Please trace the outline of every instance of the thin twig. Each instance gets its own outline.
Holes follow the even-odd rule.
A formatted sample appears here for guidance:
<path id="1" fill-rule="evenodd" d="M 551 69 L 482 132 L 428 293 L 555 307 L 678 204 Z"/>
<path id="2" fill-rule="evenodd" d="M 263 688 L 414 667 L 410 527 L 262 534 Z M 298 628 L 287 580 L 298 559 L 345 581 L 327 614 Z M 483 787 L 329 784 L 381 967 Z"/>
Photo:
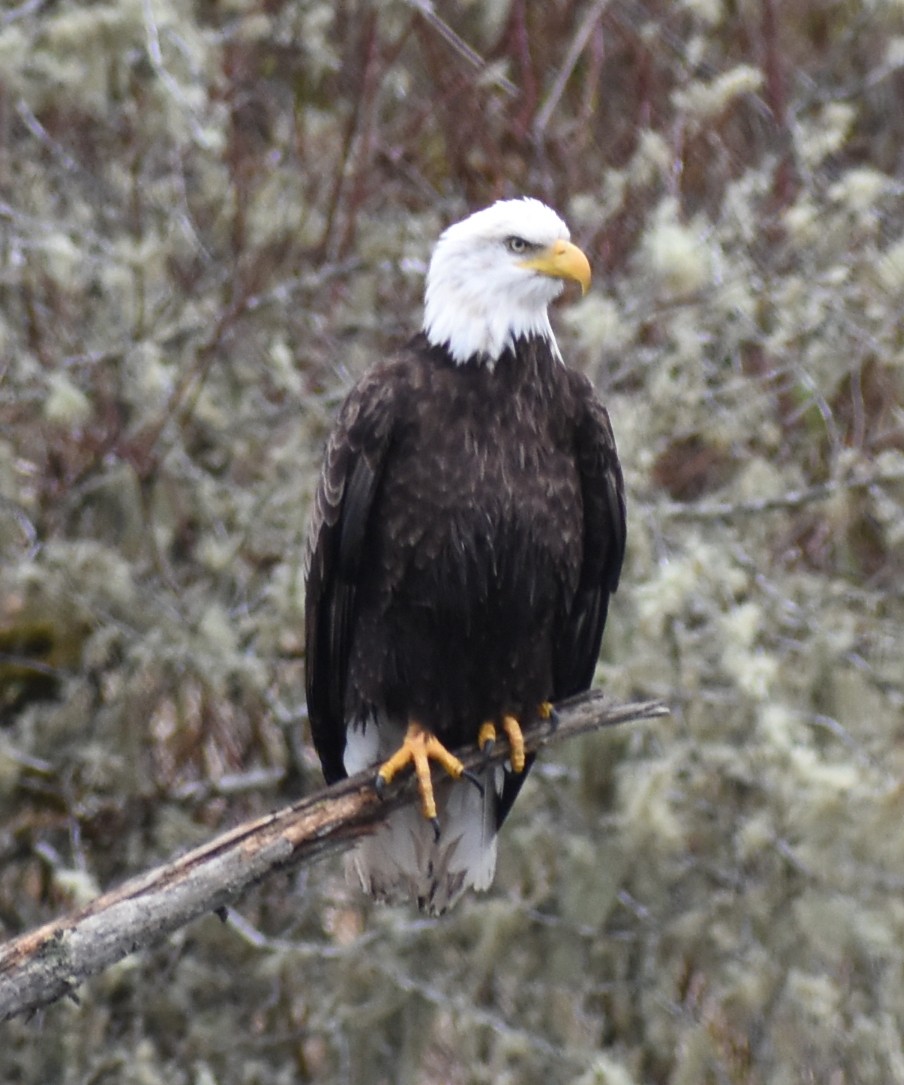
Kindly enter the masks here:
<path id="1" fill-rule="evenodd" d="M 519 88 L 510 80 L 500 73 L 495 71 L 483 57 L 463 40 L 436 12 L 431 0 L 408 0 L 410 6 L 419 12 L 424 19 L 463 60 L 482 76 L 489 76 L 491 83 L 511 97 L 518 97 Z"/>
<path id="2" fill-rule="evenodd" d="M 173 931 L 204 914 L 219 911 L 251 887 L 276 872 L 347 848 L 394 810 L 416 800 L 416 790 L 409 778 L 391 787 L 382 802 L 376 795 L 371 774 L 365 772 L 276 812 L 241 825 L 202 846 L 103 895 L 76 912 L 19 937 L 0 948 L 0 1021 L 28 1012 L 71 994 L 82 982 L 135 951 L 150 947 Z M 557 705 L 557 723 L 538 720 L 525 729 L 525 748 L 531 752 L 583 733 L 626 722 L 660 718 L 669 712 L 661 702 L 619 704 L 596 692 Z M 471 747 L 461 755 L 466 769 L 475 770 L 488 763 L 485 753 Z M 489 760 L 489 764 L 508 757 L 504 742 Z"/>
<path id="3" fill-rule="evenodd" d="M 766 497 L 743 502 L 712 502 L 692 503 L 670 502 L 656 507 L 658 515 L 681 520 L 729 520 L 739 517 L 758 515 L 767 512 L 796 509 L 811 503 L 829 499 L 839 493 L 866 490 L 880 484 L 904 482 L 904 470 L 892 469 L 884 471 L 877 471 L 859 478 L 836 479 L 771 497 Z"/>
<path id="4" fill-rule="evenodd" d="M 537 137 L 542 137 L 558 105 L 566 86 L 593 31 L 610 0 L 598 0 L 585 15 L 574 36 L 551 89 L 534 120 L 534 132 Z"/>

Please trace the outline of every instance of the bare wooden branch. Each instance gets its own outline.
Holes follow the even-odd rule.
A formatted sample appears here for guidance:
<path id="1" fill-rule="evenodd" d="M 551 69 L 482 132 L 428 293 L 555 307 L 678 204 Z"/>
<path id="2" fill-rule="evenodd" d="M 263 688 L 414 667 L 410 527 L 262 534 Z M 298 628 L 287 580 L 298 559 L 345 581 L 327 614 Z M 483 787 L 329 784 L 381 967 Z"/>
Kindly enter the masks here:
<path id="1" fill-rule="evenodd" d="M 393 785 L 382 802 L 374 792 L 372 774 L 362 773 L 271 814 L 243 824 L 176 859 L 103 894 L 83 908 L 0 946 L 0 1020 L 23 1014 L 71 994 L 79 984 L 131 953 L 148 947 L 199 916 L 220 909 L 255 884 L 278 871 L 348 847 L 398 807 L 417 800 L 410 778 Z M 597 729 L 631 721 L 649 720 L 668 715 L 662 702 L 620 704 L 599 693 L 589 693 L 557 705 L 558 724 L 538 720 L 525 729 L 525 744 L 528 752 Z M 466 768 L 476 769 L 488 761 L 483 753 L 472 747 L 461 756 Z M 505 743 L 489 759 L 492 763 L 506 758 Z"/>

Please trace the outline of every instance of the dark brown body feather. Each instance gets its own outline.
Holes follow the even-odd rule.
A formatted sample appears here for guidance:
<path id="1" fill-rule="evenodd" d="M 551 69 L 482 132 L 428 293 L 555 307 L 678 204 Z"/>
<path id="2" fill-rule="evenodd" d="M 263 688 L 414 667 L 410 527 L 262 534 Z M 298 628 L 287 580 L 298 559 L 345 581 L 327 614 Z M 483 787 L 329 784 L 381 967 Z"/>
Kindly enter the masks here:
<path id="1" fill-rule="evenodd" d="M 475 741 L 480 724 L 508 713 L 530 720 L 541 701 L 556 700 L 587 688 L 593 676 L 610 594 L 617 586 L 624 551 L 625 513 L 622 479 L 608 417 L 587 380 L 561 365 L 545 340 L 522 341 L 494 365 L 455 365 L 446 353 L 419 336 L 396 358 L 371 370 L 348 395 L 328 446 L 309 538 L 306 610 L 307 698 L 313 736 L 328 783 L 343 777 L 346 721 L 389 717 L 425 724 L 451 749 Z M 500 824 L 523 781 L 523 776 L 508 776 L 496 815 Z"/>

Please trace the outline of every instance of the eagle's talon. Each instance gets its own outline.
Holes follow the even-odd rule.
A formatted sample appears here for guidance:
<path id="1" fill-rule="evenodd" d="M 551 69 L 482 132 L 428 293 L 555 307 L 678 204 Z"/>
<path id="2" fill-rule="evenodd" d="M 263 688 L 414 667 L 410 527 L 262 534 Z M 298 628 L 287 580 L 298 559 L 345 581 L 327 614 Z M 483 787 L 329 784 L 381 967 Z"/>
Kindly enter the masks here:
<path id="1" fill-rule="evenodd" d="M 537 717 L 542 720 L 552 722 L 553 726 L 557 725 L 558 716 L 555 707 L 551 701 L 543 701 L 538 705 L 537 712 Z"/>
<path id="2" fill-rule="evenodd" d="M 479 748 L 484 754 L 486 759 L 489 759 L 495 747 L 497 734 L 495 726 L 490 720 L 482 724 L 478 733 L 477 743 Z"/>
<path id="3" fill-rule="evenodd" d="M 434 843 L 438 843 L 441 835 L 441 829 L 438 817 L 434 817 L 430 818 L 430 823 L 433 829 L 434 839 Z"/>
<path id="4" fill-rule="evenodd" d="M 387 785 L 387 782 L 383 775 L 378 772 L 374 779 L 374 788 L 378 797 L 382 800 L 384 799 Z"/>
<path id="5" fill-rule="evenodd" d="M 403 769 L 412 766 L 415 774 L 424 816 L 434 827 L 434 831 L 438 839 L 439 826 L 430 766 L 431 761 L 437 762 L 453 779 L 458 779 L 467 774 L 461 761 L 454 755 L 428 730 L 416 722 L 410 722 L 400 747 L 379 767 L 375 784 L 378 794 L 382 796 L 385 787 Z"/>
<path id="6" fill-rule="evenodd" d="M 512 769 L 515 773 L 523 773 L 526 762 L 526 755 L 522 730 L 519 721 L 513 715 L 504 715 L 502 721 L 502 727 L 508 737 L 510 746 L 510 758 Z"/>
<path id="7" fill-rule="evenodd" d="M 484 784 L 476 774 L 469 770 L 463 770 L 462 777 L 475 786 L 482 797 L 484 794 Z"/>

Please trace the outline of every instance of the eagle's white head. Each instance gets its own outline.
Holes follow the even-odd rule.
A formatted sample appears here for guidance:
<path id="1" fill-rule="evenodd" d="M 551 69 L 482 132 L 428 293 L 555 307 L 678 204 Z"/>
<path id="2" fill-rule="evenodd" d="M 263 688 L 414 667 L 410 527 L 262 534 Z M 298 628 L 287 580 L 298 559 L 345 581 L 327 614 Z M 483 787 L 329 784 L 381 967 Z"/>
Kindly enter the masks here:
<path id="1" fill-rule="evenodd" d="M 561 293 L 566 279 L 579 282 L 585 294 L 592 276 L 585 254 L 571 242 L 568 227 L 552 209 L 533 197 L 501 201 L 446 229 L 436 244 L 427 274 L 424 330 L 431 344 L 446 346 L 458 364 L 475 358 L 491 366 L 519 337 L 532 335 L 547 338 L 555 355 L 559 355 L 546 308 Z"/>

